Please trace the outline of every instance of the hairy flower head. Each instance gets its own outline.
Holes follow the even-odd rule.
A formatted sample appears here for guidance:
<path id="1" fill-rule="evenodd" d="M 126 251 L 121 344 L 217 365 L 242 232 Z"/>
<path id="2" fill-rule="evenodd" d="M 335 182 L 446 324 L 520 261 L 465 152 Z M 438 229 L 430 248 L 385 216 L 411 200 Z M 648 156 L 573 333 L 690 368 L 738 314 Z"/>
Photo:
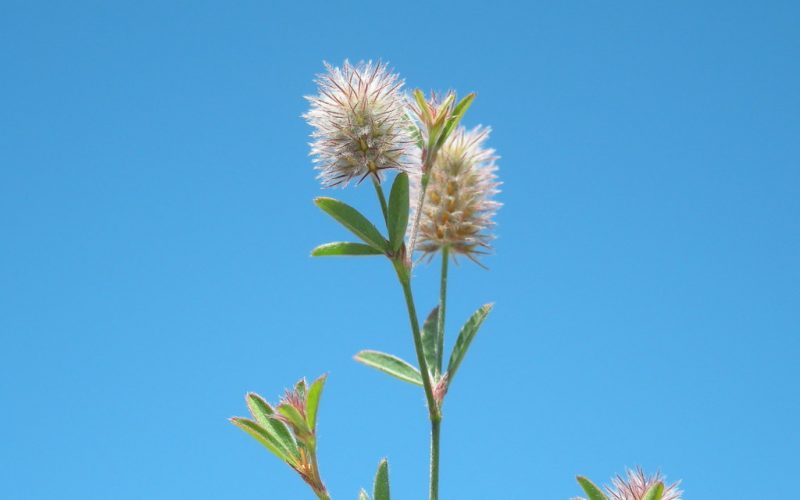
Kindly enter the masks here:
<path id="1" fill-rule="evenodd" d="M 412 143 L 408 131 L 408 119 L 406 115 L 406 102 L 401 90 L 404 82 L 395 74 L 390 72 L 385 63 L 363 62 L 353 66 L 346 60 L 341 68 L 324 63 L 328 72 L 317 77 L 318 95 L 305 97 L 311 104 L 310 110 L 303 116 L 313 128 L 311 149 L 316 169 L 320 171 L 319 178 L 325 187 L 345 186 L 353 179 L 361 180 L 370 174 L 380 181 L 383 170 L 391 169 L 407 170 L 407 155 Z"/>
<path id="2" fill-rule="evenodd" d="M 679 481 L 667 486 L 664 477 L 659 471 L 648 477 L 640 466 L 634 470 L 628 469 L 626 478 L 619 475 L 612 480 L 612 487 L 605 487 L 610 500 L 641 500 L 648 489 L 658 482 L 664 483 L 664 489 L 661 500 L 681 500 L 682 491 L 678 489 Z"/>
<path id="3" fill-rule="evenodd" d="M 430 256 L 446 245 L 454 254 L 461 254 L 477 262 L 477 256 L 487 252 L 494 237 L 489 231 L 494 225 L 493 217 L 501 204 L 491 198 L 499 192 L 496 170 L 494 150 L 485 148 L 484 144 L 489 135 L 490 129 L 478 127 L 469 131 L 460 126 L 448 139 L 439 151 L 430 175 L 420 216 L 419 233 L 415 248 Z M 420 175 L 416 175 L 412 188 L 415 192 L 420 189 Z"/>

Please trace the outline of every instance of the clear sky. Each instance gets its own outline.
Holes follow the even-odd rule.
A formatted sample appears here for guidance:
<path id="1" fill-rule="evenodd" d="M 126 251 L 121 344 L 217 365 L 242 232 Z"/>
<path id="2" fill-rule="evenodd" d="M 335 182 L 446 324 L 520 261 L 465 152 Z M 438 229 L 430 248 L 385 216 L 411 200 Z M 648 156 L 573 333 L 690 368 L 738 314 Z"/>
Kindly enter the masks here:
<path id="1" fill-rule="evenodd" d="M 355 363 L 350 357 L 361 348 L 381 349 L 414 359 L 401 294 L 383 260 L 312 260 L 308 251 L 317 244 L 347 236 L 312 205 L 315 195 L 335 195 L 376 215 L 371 187 L 322 193 L 308 157 L 308 127 L 300 117 L 322 63 L 382 57 L 415 88 L 479 92 L 465 123 L 491 125 L 503 183 L 495 255 L 486 259 L 488 272 L 466 263 L 452 270 L 449 334 L 482 302 L 496 302 L 448 397 L 443 434 L 442 498 L 564 500 L 579 493 L 573 475 L 583 473 L 599 482 L 636 463 L 684 481 L 687 500 L 787 498 L 800 466 L 800 92 L 800 8 L 798 2 L 280 2 L 4 2 L 0 22 L 0 499 L 303 499 L 311 496 L 293 473 L 225 419 L 246 412 L 242 394 L 254 389 L 272 400 L 299 377 L 330 373 L 320 412 L 320 459 L 324 477 L 336 499 L 355 499 L 359 487 L 368 485 L 380 457 L 389 456 L 396 499 L 422 499 L 426 487 L 427 425 L 422 392 Z M 420 310 L 434 306 L 436 266 L 420 266 L 416 283 Z"/>

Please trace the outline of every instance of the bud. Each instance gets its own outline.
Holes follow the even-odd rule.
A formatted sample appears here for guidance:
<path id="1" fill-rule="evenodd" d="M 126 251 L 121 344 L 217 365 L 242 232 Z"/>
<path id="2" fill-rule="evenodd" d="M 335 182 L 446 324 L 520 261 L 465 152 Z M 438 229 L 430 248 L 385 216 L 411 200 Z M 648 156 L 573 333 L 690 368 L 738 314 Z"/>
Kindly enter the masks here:
<path id="1" fill-rule="evenodd" d="M 679 481 L 667 486 L 664 477 L 659 471 L 648 478 L 641 467 L 637 467 L 635 470 L 627 469 L 627 477 L 618 476 L 612 480 L 612 487 L 606 487 L 607 492 L 610 500 L 641 500 L 649 489 L 658 482 L 664 483 L 664 490 L 660 500 L 681 500 L 682 491 L 678 489 Z"/>
<path id="2" fill-rule="evenodd" d="M 328 73 L 317 76 L 318 96 L 306 96 L 312 108 L 303 116 L 314 129 L 312 134 L 311 153 L 315 167 L 320 172 L 318 177 L 325 187 L 345 186 L 353 179 L 360 181 L 372 174 L 379 182 L 385 169 L 408 170 L 407 155 L 412 143 L 407 127 L 406 102 L 401 90 L 404 82 L 383 63 L 363 62 L 353 66 L 346 60 L 341 68 L 324 63 Z"/>
<path id="3" fill-rule="evenodd" d="M 605 489 L 608 500 L 642 500 L 647 492 L 658 483 L 662 483 L 664 487 L 660 500 L 681 500 L 682 491 L 678 489 L 679 481 L 667 486 L 665 481 L 665 477 L 659 472 L 649 477 L 646 475 L 641 467 L 637 467 L 635 470 L 627 469 L 627 477 L 618 476 L 612 480 L 612 486 L 606 486 Z M 573 500 L 586 500 L 582 498 L 576 498 Z"/>

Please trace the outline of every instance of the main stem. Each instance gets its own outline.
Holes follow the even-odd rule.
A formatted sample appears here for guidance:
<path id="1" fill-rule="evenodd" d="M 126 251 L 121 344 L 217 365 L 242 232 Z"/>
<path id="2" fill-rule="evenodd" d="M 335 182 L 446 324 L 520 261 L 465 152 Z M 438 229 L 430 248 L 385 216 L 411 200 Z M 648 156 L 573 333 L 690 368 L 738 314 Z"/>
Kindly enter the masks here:
<path id="1" fill-rule="evenodd" d="M 395 264 L 399 280 L 403 289 L 413 336 L 414 344 L 422 378 L 424 390 L 431 419 L 440 418 L 438 412 L 438 408 L 433 395 L 433 390 L 429 374 L 430 372 L 425 359 L 420 329 L 412 292 L 410 284 L 410 278 L 403 262 L 398 259 Z"/>
<path id="2" fill-rule="evenodd" d="M 420 330 L 410 283 L 410 272 L 405 266 L 403 259 L 397 259 L 394 264 L 403 289 L 413 336 L 415 348 L 422 378 L 424 391 L 426 396 L 431 424 L 430 484 L 430 500 L 438 500 L 439 466 L 439 455 L 440 447 L 439 443 L 441 415 L 433 393 L 430 377 L 430 371 L 425 359 Z"/>
<path id="3" fill-rule="evenodd" d="M 428 179 L 423 177 L 422 187 L 412 233 L 407 251 L 407 258 L 400 256 L 392 259 L 399 280 L 402 287 L 412 331 L 414 344 L 426 398 L 431 428 L 430 479 L 430 500 L 438 500 L 440 440 L 441 412 L 435 399 L 430 375 L 431 370 L 426 361 L 417 314 L 410 282 L 411 278 L 411 254 L 413 254 L 414 243 L 419 222 L 419 212 L 421 211 Z M 388 218 L 387 204 L 382 187 L 377 179 L 373 177 L 373 182 L 385 220 Z M 440 309 L 439 321 L 443 323 L 443 316 Z"/>
<path id="4" fill-rule="evenodd" d="M 439 416 L 439 420 L 431 420 L 431 437 L 430 490 L 429 496 L 430 500 L 438 500 L 439 474 L 440 433 L 441 423 L 441 416 Z"/>

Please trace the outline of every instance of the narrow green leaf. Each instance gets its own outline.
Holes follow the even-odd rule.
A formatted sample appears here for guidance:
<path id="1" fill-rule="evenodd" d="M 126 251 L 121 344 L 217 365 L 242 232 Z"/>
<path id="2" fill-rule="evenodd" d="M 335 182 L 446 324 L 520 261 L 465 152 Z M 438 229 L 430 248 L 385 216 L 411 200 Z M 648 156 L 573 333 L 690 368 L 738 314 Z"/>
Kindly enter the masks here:
<path id="1" fill-rule="evenodd" d="M 306 421 L 297 409 L 293 406 L 289 404 L 282 404 L 276 407 L 277 412 L 284 416 L 294 428 L 296 434 L 311 434 L 310 430 Z M 298 436 L 298 439 L 303 439 L 302 437 Z"/>
<path id="2" fill-rule="evenodd" d="M 387 250 L 387 243 L 376 227 L 356 209 L 338 200 L 325 197 L 319 197 L 315 199 L 316 205 L 361 239 L 366 243 L 378 251 L 383 252 Z"/>
<path id="3" fill-rule="evenodd" d="M 486 304 L 478 309 L 468 320 L 461 329 L 455 345 L 453 348 L 448 365 L 448 372 L 449 382 L 451 385 L 455 374 L 479 328 L 493 307 L 493 304 Z"/>
<path id="4" fill-rule="evenodd" d="M 455 94 L 451 92 L 447 95 L 445 99 L 440 106 L 436 111 L 436 114 L 432 128 L 432 130 L 440 128 L 445 122 L 449 117 L 450 114 L 446 112 L 452 104 L 455 98 Z"/>
<path id="5" fill-rule="evenodd" d="M 423 350 L 428 367 L 438 375 L 440 369 L 438 366 L 438 316 L 439 306 L 436 306 L 427 317 L 423 325 L 422 338 Z"/>
<path id="6" fill-rule="evenodd" d="M 413 94 L 421 113 L 420 119 L 427 125 L 432 123 L 433 119 L 431 115 L 429 110 L 428 105 L 423 92 L 419 89 L 414 89 Z"/>
<path id="7" fill-rule="evenodd" d="M 405 361 L 395 356 L 377 351 L 368 350 L 364 350 L 355 355 L 355 359 L 360 362 L 404 381 L 421 386 L 423 385 L 422 379 L 419 370 Z"/>
<path id="8" fill-rule="evenodd" d="M 607 500 L 607 498 L 597 486 L 588 479 L 582 476 L 577 476 L 577 480 L 587 495 L 589 500 Z"/>
<path id="9" fill-rule="evenodd" d="M 374 483 L 373 494 L 373 500 L 390 500 L 390 491 L 389 476 L 388 461 L 383 458 L 379 464 Z"/>
<path id="10" fill-rule="evenodd" d="M 460 101 L 455 107 L 452 114 L 462 118 L 466 112 L 469 108 L 476 97 L 476 92 L 471 92 Z"/>
<path id="11" fill-rule="evenodd" d="M 283 461 L 291 465 L 297 464 L 293 457 L 287 455 L 282 451 L 280 446 L 272 436 L 261 426 L 257 423 L 249 419 L 240 417 L 235 417 L 230 419 L 231 422 L 254 438 L 264 446 L 272 453 Z"/>
<path id="12" fill-rule="evenodd" d="M 311 253 L 312 257 L 337 256 L 361 256 L 382 255 L 382 252 L 368 245 L 351 242 L 331 242 L 319 246 L 313 249 Z"/>
<path id="13" fill-rule="evenodd" d="M 659 481 L 650 487 L 647 491 L 642 498 L 642 500 L 661 500 L 663 494 L 664 488 L 664 484 Z"/>
<path id="14" fill-rule="evenodd" d="M 252 415 L 257 422 L 262 425 L 270 421 L 269 415 L 274 414 L 274 410 L 262 397 L 255 393 L 248 393 L 245 397 L 246 403 Z"/>
<path id="15" fill-rule="evenodd" d="M 363 489 L 362 488 L 359 494 L 359 500 L 370 500 L 368 495 L 366 491 Z"/>
<path id="16" fill-rule="evenodd" d="M 306 411 L 307 423 L 312 432 L 316 429 L 316 422 L 320 398 L 322 394 L 323 388 L 327 375 L 323 375 L 313 382 L 308 391 Z"/>
<path id="17" fill-rule="evenodd" d="M 404 239 L 408 223 L 409 211 L 409 181 L 407 173 L 401 172 L 396 177 L 393 183 L 389 199 L 387 223 L 391 248 L 395 252 L 400 249 Z"/>
<path id="18" fill-rule="evenodd" d="M 455 98 L 455 93 L 449 92 L 445 99 L 439 107 L 437 111 L 437 117 L 441 115 L 445 114 L 448 109 L 452 104 Z"/>
<path id="19" fill-rule="evenodd" d="M 286 425 L 282 421 L 269 417 L 274 414 L 273 408 L 262 398 L 257 394 L 249 392 L 246 396 L 246 402 L 248 407 L 256 422 L 266 430 L 274 439 L 283 452 L 287 455 L 298 458 L 299 454 L 296 442 Z"/>
<path id="20" fill-rule="evenodd" d="M 294 390 L 298 397 L 302 400 L 304 400 L 306 396 L 307 387 L 306 380 L 303 378 L 296 383 Z"/>
<path id="21" fill-rule="evenodd" d="M 473 92 L 464 97 L 456 106 L 446 124 L 443 131 L 436 144 L 437 149 L 443 145 L 446 140 L 453 131 L 457 127 L 464 115 L 471 105 L 477 95 Z"/>

